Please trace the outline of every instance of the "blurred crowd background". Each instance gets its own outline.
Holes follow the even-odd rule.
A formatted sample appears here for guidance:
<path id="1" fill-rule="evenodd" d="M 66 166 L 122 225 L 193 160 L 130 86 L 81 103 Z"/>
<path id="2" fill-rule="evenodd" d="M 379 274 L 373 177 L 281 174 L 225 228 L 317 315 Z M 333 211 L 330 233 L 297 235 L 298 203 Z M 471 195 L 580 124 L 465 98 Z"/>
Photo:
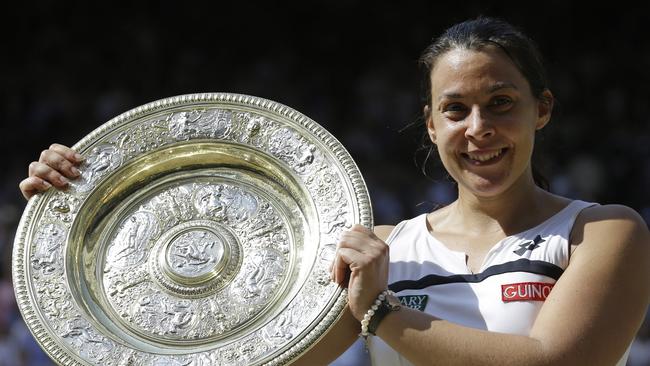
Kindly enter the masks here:
<path id="1" fill-rule="evenodd" d="M 132 108 L 163 97 L 196 92 L 233 92 L 259 96 L 286 104 L 314 119 L 335 135 L 351 153 L 364 176 L 370 192 L 376 224 L 392 224 L 453 200 L 457 191 L 435 158 L 426 178 L 415 162 L 423 130 L 420 125 L 422 108 L 421 73 L 416 60 L 434 36 L 456 22 L 482 14 L 502 18 L 520 27 L 537 42 L 546 60 L 551 86 L 557 100 L 552 123 L 539 134 L 537 154 L 553 192 L 580 199 L 629 205 L 650 222 L 650 136 L 648 89 L 650 82 L 650 46 L 647 41 L 648 8 L 604 4 L 585 7 L 567 1 L 487 3 L 483 1 L 425 2 L 352 2 L 315 1 L 289 7 L 279 2 L 135 2 L 94 5 L 90 2 L 13 2 L 2 10 L 0 74 L 0 148 L 3 164 L 0 196 L 0 365 L 49 365 L 23 323 L 14 301 L 11 280 L 11 252 L 15 230 L 25 205 L 17 184 L 26 176 L 28 164 L 53 142 L 72 145 L 107 120 Z M 646 322 L 636 339 L 628 365 L 650 365 L 650 327 Z M 362 363 L 353 357 L 339 360 L 338 365 Z"/>

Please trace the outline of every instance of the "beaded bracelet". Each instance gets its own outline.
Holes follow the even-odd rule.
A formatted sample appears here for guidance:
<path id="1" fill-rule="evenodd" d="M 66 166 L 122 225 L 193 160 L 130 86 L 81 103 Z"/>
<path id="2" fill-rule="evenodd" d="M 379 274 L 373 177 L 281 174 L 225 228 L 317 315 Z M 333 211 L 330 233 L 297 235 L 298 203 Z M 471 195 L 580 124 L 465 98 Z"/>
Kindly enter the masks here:
<path id="1" fill-rule="evenodd" d="M 368 350 L 368 335 L 375 335 L 375 333 L 380 321 L 391 311 L 399 309 L 399 305 L 395 307 L 388 304 L 387 296 L 393 296 L 396 294 L 392 291 L 387 289 L 380 293 L 374 302 L 368 310 L 361 321 L 361 333 L 358 335 L 364 339 L 366 351 Z"/>

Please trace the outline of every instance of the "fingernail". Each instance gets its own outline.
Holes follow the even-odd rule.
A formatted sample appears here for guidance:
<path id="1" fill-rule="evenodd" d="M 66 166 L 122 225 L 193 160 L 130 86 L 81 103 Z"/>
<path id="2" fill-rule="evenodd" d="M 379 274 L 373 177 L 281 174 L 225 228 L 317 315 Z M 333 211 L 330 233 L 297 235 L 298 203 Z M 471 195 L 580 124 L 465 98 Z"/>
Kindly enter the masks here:
<path id="1" fill-rule="evenodd" d="M 76 168 L 75 167 L 71 167 L 71 171 L 74 176 L 78 176 L 80 175 L 80 171 Z"/>
<path id="2" fill-rule="evenodd" d="M 69 180 L 64 177 L 60 177 L 59 180 L 61 183 L 67 185 L 69 182 Z"/>
<path id="3" fill-rule="evenodd" d="M 49 182 L 45 181 L 42 181 L 43 188 L 44 186 L 47 189 L 51 187 L 52 186 Z"/>
<path id="4" fill-rule="evenodd" d="M 75 153 L 74 158 L 75 156 L 75 160 L 79 161 L 83 161 L 84 159 L 84 158 L 81 154 L 77 153 Z"/>

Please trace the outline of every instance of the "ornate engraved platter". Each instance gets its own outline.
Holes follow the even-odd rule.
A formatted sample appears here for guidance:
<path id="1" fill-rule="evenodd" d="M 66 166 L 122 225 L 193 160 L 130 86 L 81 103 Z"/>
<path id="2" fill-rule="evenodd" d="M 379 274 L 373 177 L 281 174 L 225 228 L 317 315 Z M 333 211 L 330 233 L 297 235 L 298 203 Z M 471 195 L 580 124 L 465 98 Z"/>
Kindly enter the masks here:
<path id="1" fill-rule="evenodd" d="M 341 231 L 357 222 L 372 228 L 372 216 L 367 190 L 357 167 L 341 144 L 317 123 L 289 107 L 256 97 L 221 92 L 170 97 L 133 109 L 105 123 L 73 147 L 87 158 L 80 168 L 82 175 L 65 191 L 50 190 L 31 199 L 21 219 L 14 244 L 13 273 L 16 297 L 24 318 L 35 338 L 55 361 L 64 365 L 280 365 L 296 359 L 318 340 L 340 316 L 347 294 L 329 280 L 329 269 Z"/>

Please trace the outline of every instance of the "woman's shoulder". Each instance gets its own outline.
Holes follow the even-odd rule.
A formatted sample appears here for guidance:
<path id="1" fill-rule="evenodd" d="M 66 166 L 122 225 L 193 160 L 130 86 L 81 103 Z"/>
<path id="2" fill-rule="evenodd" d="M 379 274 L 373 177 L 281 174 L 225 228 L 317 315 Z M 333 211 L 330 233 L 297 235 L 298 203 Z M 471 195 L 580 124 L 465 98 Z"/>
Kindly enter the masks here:
<path id="1" fill-rule="evenodd" d="M 389 237 L 396 225 L 379 225 L 374 227 L 374 233 L 377 237 L 383 241 L 385 241 Z"/>
<path id="2" fill-rule="evenodd" d="M 412 218 L 401 221 L 395 225 L 378 225 L 374 227 L 374 232 L 377 237 L 385 242 L 390 236 L 397 227 L 398 231 L 402 229 L 407 225 L 411 225 L 411 227 L 421 225 L 426 225 L 426 218 L 427 214 L 421 214 Z"/>
<path id="3" fill-rule="evenodd" d="M 627 206 L 618 204 L 609 204 L 605 205 L 595 205 L 584 209 L 576 219 L 576 227 L 582 227 L 586 230 L 595 229 L 602 227 L 606 227 L 620 231 L 626 231 L 631 230 L 644 232 L 648 232 L 648 227 L 643 218 L 633 209 Z"/>
<path id="4" fill-rule="evenodd" d="M 617 204 L 609 204 L 607 205 L 597 205 L 585 208 L 577 217 L 572 231 L 572 244 L 581 247 L 597 249 L 607 246 L 610 250 L 616 248 L 623 256 L 634 255 L 641 255 L 650 261 L 650 233 L 647 225 L 643 219 L 636 211 L 629 207 Z"/>

